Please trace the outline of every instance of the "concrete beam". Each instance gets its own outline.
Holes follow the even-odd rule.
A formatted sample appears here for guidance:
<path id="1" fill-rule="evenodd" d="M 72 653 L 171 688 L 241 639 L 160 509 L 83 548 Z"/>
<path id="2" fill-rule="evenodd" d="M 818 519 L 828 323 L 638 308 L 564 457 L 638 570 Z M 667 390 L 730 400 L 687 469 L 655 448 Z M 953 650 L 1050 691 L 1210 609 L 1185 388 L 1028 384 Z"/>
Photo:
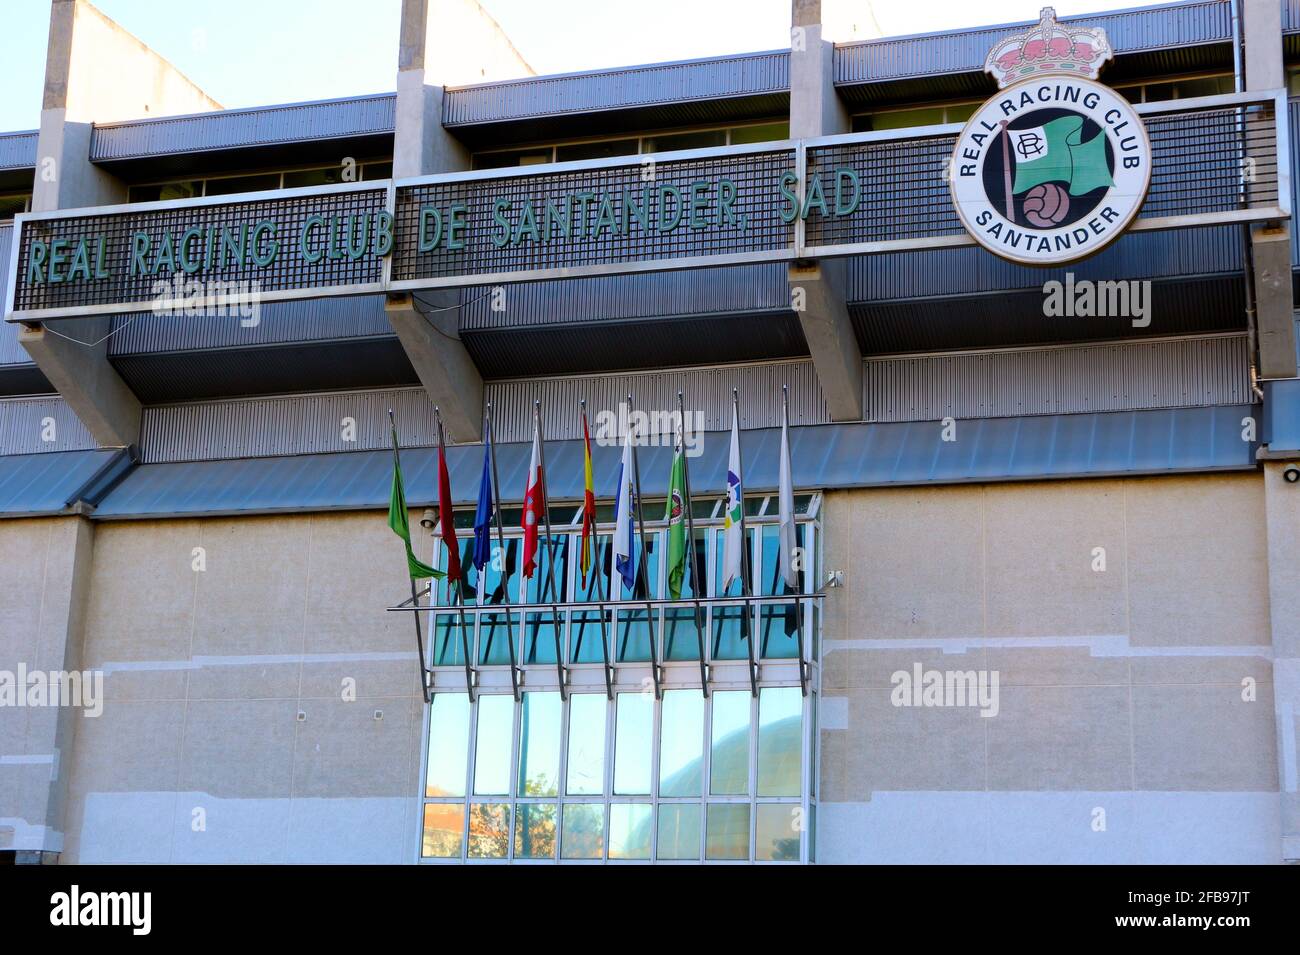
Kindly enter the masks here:
<path id="1" fill-rule="evenodd" d="M 126 185 L 88 160 L 93 123 L 218 109 L 220 105 L 162 58 L 84 0 L 52 0 L 32 209 L 39 212 L 126 202 Z M 20 331 L 19 341 L 101 446 L 124 446 L 138 441 L 141 403 L 107 361 L 108 318 L 61 321 L 54 334 L 39 326 Z"/>
<path id="2" fill-rule="evenodd" d="M 844 299 L 844 262 L 840 260 L 825 260 L 817 262 L 792 264 L 788 270 L 792 297 L 812 358 L 815 371 L 832 419 L 836 421 L 854 421 L 863 419 L 863 359 Z"/>
<path id="3" fill-rule="evenodd" d="M 440 410 L 449 439 L 455 442 L 474 442 L 482 439 L 483 379 L 468 352 L 458 338 L 459 290 L 423 294 L 419 303 L 410 295 L 390 296 L 385 306 L 389 320 L 430 399 Z"/>
<path id="4" fill-rule="evenodd" d="M 497 24 L 475 0 L 402 0 L 399 45 L 393 175 L 398 178 L 469 169 L 470 153 L 441 123 L 443 101 L 447 85 L 487 81 L 535 74 Z M 432 401 L 440 408 L 449 437 L 456 441 L 480 441 L 483 380 L 458 335 L 459 291 L 439 293 L 421 293 L 428 316 L 422 315 L 411 296 L 392 296 L 386 305 L 389 321 Z"/>
<path id="5" fill-rule="evenodd" d="M 788 273 L 792 304 L 800 321 L 832 419 L 838 421 L 860 420 L 864 417 L 863 398 L 863 359 L 844 298 L 845 265 L 841 260 L 793 263 Z M 833 86 L 833 43 L 822 39 L 821 0 L 792 0 L 791 60 L 790 65 L 791 91 L 790 131 L 793 138 L 807 138 L 850 131 L 850 119 Z"/>
<path id="6" fill-rule="evenodd" d="M 1263 379 L 1291 378 L 1297 376 L 1297 354 L 1290 256 L 1290 227 L 1287 221 L 1250 226 L 1254 272 L 1256 323 L 1258 331 L 1259 373 Z M 1281 0 L 1240 0 L 1244 46 L 1245 88 L 1254 91 L 1278 89 L 1286 85 L 1281 42 Z M 1277 117 L 1278 122 L 1285 122 L 1285 117 Z"/>

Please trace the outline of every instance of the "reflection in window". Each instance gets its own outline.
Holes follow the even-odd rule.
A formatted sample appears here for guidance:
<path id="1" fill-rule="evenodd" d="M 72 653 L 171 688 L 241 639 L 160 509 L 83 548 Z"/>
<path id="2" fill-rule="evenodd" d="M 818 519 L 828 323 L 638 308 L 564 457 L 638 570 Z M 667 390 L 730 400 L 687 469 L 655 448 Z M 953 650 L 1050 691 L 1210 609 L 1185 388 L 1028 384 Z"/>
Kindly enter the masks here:
<path id="1" fill-rule="evenodd" d="M 425 803 L 424 808 L 424 816 L 422 846 L 422 855 L 427 858 L 455 858 L 461 856 L 465 815 L 465 807 L 463 803 Z"/>
<path id="2" fill-rule="evenodd" d="M 710 803 L 707 808 L 706 839 L 706 860 L 747 860 L 749 856 L 749 832 L 750 804 L 746 803 Z M 777 806 L 783 810 L 788 807 Z"/>
<path id="3" fill-rule="evenodd" d="M 712 654 L 715 659 L 724 660 L 746 659 L 748 655 L 743 605 L 713 608 Z M 715 529 L 715 551 L 713 587 L 715 596 L 740 596 L 744 592 L 741 579 L 734 580 L 729 588 L 723 589 L 723 567 L 725 556 L 724 533 L 723 529 Z M 748 527 L 746 537 L 746 551 L 741 565 L 749 570 L 755 528 Z"/>
<path id="4" fill-rule="evenodd" d="M 798 607 L 794 602 L 784 605 L 768 605 L 760 608 L 760 632 L 759 655 L 764 658 L 796 659 L 798 655 Z M 759 585 L 762 595 L 784 595 L 796 592 L 785 581 L 780 565 L 779 525 L 764 525 L 761 534 L 762 556 Z M 798 548 L 804 546 L 805 525 L 796 525 L 796 539 Z"/>
<path id="5" fill-rule="evenodd" d="M 798 796 L 800 792 L 801 755 L 802 696 L 799 687 L 768 687 L 760 690 L 759 707 L 758 777 L 757 796 Z"/>
<path id="6" fill-rule="evenodd" d="M 703 607 L 699 611 L 698 629 L 695 608 L 675 608 L 665 610 L 663 645 L 663 656 L 666 661 L 699 659 L 701 633 L 707 634 L 707 612 Z M 689 565 L 683 575 L 681 595 L 684 600 L 696 596 L 695 581 L 705 582 L 707 578 L 706 539 L 702 534 L 697 534 L 694 544 L 695 574 Z"/>
<path id="7" fill-rule="evenodd" d="M 463 667 L 465 656 L 464 649 L 467 637 L 472 646 L 473 618 L 467 615 L 463 618 L 456 612 L 434 614 L 432 642 L 433 646 L 432 665 L 443 666 L 451 665 Z"/>
<path id="8" fill-rule="evenodd" d="M 467 694 L 455 693 L 439 693 L 434 695 L 430 708 L 430 724 L 428 758 L 426 777 L 426 797 L 465 796 L 470 723 L 470 706 Z"/>
<path id="9" fill-rule="evenodd" d="M 751 694 L 746 691 L 715 691 L 712 696 L 712 709 L 710 793 L 714 795 L 745 795 L 748 791 L 749 769 Z"/>
<path id="10" fill-rule="evenodd" d="M 479 622 L 479 665 L 508 665 L 511 661 L 511 648 L 518 632 L 518 616 L 505 610 L 480 614 Z"/>
<path id="11" fill-rule="evenodd" d="M 520 802 L 516 809 L 514 857 L 518 859 L 554 859 L 556 850 L 556 834 L 557 806 L 552 803 L 526 803 Z"/>
<path id="12" fill-rule="evenodd" d="M 650 660 L 651 634 L 651 610 L 643 608 L 618 611 L 617 616 L 617 661 L 622 662 L 642 662 Z M 634 546 L 637 552 L 637 565 L 633 588 L 627 588 L 615 577 L 616 585 L 625 601 L 653 599 L 658 595 L 658 544 L 661 534 L 646 533 L 644 550 L 640 547 L 641 539 L 639 534 L 634 534 Z M 642 570 L 641 560 L 644 560 L 644 574 Z"/>
<path id="13" fill-rule="evenodd" d="M 613 803 L 610 808 L 609 859 L 649 859 L 651 846 L 651 808 L 650 804 L 630 803 Z"/>
<path id="14" fill-rule="evenodd" d="M 654 698 L 650 693 L 626 692 L 617 695 L 614 780 L 614 793 L 620 795 L 650 794 L 654 711 Z"/>
<path id="15" fill-rule="evenodd" d="M 534 796 L 556 795 L 559 776 L 561 721 L 561 701 L 559 692 L 528 692 L 523 695 L 520 730 L 521 744 L 517 791 L 519 795 Z"/>
<path id="16" fill-rule="evenodd" d="M 700 796 L 701 789 L 704 725 L 704 698 L 697 689 L 664 691 L 662 706 L 660 760 L 660 795 L 666 797 Z"/>
<path id="17" fill-rule="evenodd" d="M 602 859 L 604 854 L 604 814 L 605 808 L 603 804 L 568 804 L 564 806 L 563 817 L 562 859 Z"/>
<path id="18" fill-rule="evenodd" d="M 662 803 L 658 806 L 657 859 L 683 860 L 700 859 L 700 822 L 701 806 L 693 802 L 684 804 Z"/>
<path id="19" fill-rule="evenodd" d="M 797 826 L 797 820 L 800 809 L 799 805 L 786 803 L 768 804 L 759 803 L 757 807 L 755 859 L 759 861 L 799 861 L 800 835 Z"/>
<path id="20" fill-rule="evenodd" d="M 570 704 L 566 792 L 571 795 L 598 795 L 604 792 L 605 739 L 607 700 L 603 694 L 575 694 L 570 697 Z"/>
<path id="21" fill-rule="evenodd" d="M 474 791 L 475 795 L 507 795 L 509 791 L 513 731 L 514 701 L 510 695 L 483 695 L 478 701 L 477 741 L 475 750 Z"/>
<path id="22" fill-rule="evenodd" d="M 503 803 L 477 803 L 470 806 L 468 854 L 469 858 L 498 859 L 506 858 L 508 853 L 510 832 L 510 805 Z"/>

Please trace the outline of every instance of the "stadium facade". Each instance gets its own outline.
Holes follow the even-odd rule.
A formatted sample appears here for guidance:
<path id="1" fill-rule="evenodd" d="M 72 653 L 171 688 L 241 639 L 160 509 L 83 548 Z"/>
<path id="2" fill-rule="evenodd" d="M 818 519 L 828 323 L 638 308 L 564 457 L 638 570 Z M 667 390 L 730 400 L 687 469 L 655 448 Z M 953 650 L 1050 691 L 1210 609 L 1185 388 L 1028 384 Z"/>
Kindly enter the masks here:
<path id="1" fill-rule="evenodd" d="M 540 77 L 473 0 L 403 0 L 395 94 L 228 110 L 84 1 L 54 0 L 39 130 L 0 136 L 0 255 L 6 277 L 0 383 L 0 853 L 17 862 L 1293 862 L 1300 858 L 1297 732 L 1300 680 L 1300 396 L 1293 296 L 1294 100 L 1300 93 L 1300 2 L 1205 0 L 1017 24 L 836 44 L 823 38 L 819 2 L 794 0 L 790 49 Z M 385 520 L 394 469 L 389 410 L 398 427 L 416 557 L 449 568 L 437 506 L 439 429 L 444 431 L 465 600 L 436 578 L 415 612 L 402 547 Z M 638 577 L 625 588 L 609 565 L 624 438 L 638 422 Z M 666 505 L 678 421 L 688 449 L 691 570 L 682 599 L 670 599 Z M 521 518 L 536 426 L 544 437 L 547 510 L 537 573 L 525 578 Z M 728 588 L 725 575 L 732 414 L 739 422 L 748 564 Z M 474 526 L 490 415 L 501 527 L 476 563 Z M 780 440 L 787 418 L 800 572 L 795 588 L 783 579 Z M 591 430 L 597 569 L 582 574 L 584 406 Z"/>

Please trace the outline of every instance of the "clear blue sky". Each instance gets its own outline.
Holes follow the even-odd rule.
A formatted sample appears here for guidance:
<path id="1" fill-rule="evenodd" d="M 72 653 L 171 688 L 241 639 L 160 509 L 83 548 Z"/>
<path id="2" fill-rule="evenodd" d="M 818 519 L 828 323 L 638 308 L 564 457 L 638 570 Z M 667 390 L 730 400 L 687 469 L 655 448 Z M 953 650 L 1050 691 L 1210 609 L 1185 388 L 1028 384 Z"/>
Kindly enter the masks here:
<path id="1" fill-rule="evenodd" d="M 233 107 L 298 101 L 388 91 L 394 88 L 399 0 L 223 0 L 219 3 L 170 0 L 98 0 L 96 6 L 162 55 L 224 105 Z M 657 0 L 648 6 L 639 0 L 480 0 L 539 74 L 777 48 L 788 44 L 790 0 Z M 0 130 L 30 129 L 38 125 L 49 17 L 49 0 L 7 0 L 0 52 Z M 1038 0 L 874 0 L 870 7 L 886 36 L 1034 19 L 1042 3 Z M 1059 15 L 1132 7 L 1136 0 L 1058 0 Z M 854 12 L 865 7 L 865 0 L 824 0 L 824 5 L 847 3 Z"/>

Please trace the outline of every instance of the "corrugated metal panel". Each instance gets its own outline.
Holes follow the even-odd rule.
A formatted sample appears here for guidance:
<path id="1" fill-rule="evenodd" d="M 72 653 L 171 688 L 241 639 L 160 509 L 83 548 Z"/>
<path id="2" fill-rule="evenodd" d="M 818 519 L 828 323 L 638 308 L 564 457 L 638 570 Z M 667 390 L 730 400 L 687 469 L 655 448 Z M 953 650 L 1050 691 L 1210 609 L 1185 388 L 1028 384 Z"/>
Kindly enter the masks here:
<path id="1" fill-rule="evenodd" d="M 1177 407 L 1250 404 L 1251 395 L 1245 335 L 1186 339 L 868 360 L 865 366 L 865 408 L 872 421 L 936 420 L 950 416 L 960 419 Z"/>
<path id="2" fill-rule="evenodd" d="M 836 85 L 874 82 L 897 78 L 963 71 L 981 71 L 988 51 L 1002 38 L 1031 26 L 1033 21 L 979 29 L 864 41 L 835 47 L 834 72 Z M 1229 0 L 1200 0 L 1188 3 L 1164 5 L 1106 14 L 1063 17 L 1061 22 L 1103 27 L 1117 55 L 1153 49 L 1183 47 L 1197 44 L 1228 41 L 1231 36 L 1231 13 Z"/>
<path id="3" fill-rule="evenodd" d="M 0 170 L 8 170 L 28 168 L 34 168 L 36 159 L 38 131 L 0 133 Z"/>
<path id="4" fill-rule="evenodd" d="M 981 248 L 971 246 L 947 249 L 914 251 L 854 257 L 848 267 L 847 299 L 853 303 L 948 295 L 974 294 L 1015 289 L 1041 288 L 1044 281 L 1060 274 L 1046 275 L 1043 270 L 1009 262 Z M 1219 226 L 1152 233 L 1128 233 L 1097 255 L 1068 267 L 1080 279 L 1106 280 L 1203 276 L 1241 271 L 1242 263 L 1239 226 Z"/>
<path id="5" fill-rule="evenodd" d="M 92 449 L 96 446 L 88 431 L 62 398 L 57 396 L 0 398 L 0 454 L 17 455 Z"/>
<path id="6" fill-rule="evenodd" d="M 1242 406 L 989 419 L 963 424 L 961 441 L 940 442 L 934 423 L 834 424 L 791 429 L 792 482 L 799 488 L 842 488 L 1253 469 L 1258 444 L 1240 440 L 1242 418 L 1260 413 L 1258 407 Z M 149 464 L 135 468 L 99 505 L 94 516 L 99 519 L 385 508 L 389 500 L 392 460 L 389 451 L 373 451 L 240 460 Z M 742 438 L 747 488 L 757 492 L 776 489 L 780 429 L 744 431 Z M 579 501 L 582 494 L 582 443 L 572 439 L 547 446 L 548 483 L 551 501 Z M 692 488 L 697 497 L 723 492 L 728 441 L 725 432 L 710 432 L 691 466 Z M 437 454 L 415 447 L 402 454 L 408 502 L 413 508 L 434 502 Z M 475 501 L 482 459 L 479 446 L 449 447 L 448 464 L 455 502 L 466 507 Z M 498 470 L 504 501 L 520 500 L 530 449 L 526 442 L 498 445 Z M 672 449 L 648 446 L 639 454 L 643 493 L 649 498 L 665 494 Z M 596 495 L 609 499 L 617 478 L 619 447 L 604 445 L 592 448 Z"/>
<path id="7" fill-rule="evenodd" d="M 141 429 L 141 460 L 145 462 L 197 460 L 376 449 L 391 446 L 387 410 L 393 408 L 403 446 L 426 446 L 436 443 L 434 409 L 422 387 L 379 391 L 251 398 L 144 408 Z M 354 440 L 346 440 L 346 418 L 355 422 Z"/>
<path id="8" fill-rule="evenodd" d="M 1283 32 L 1295 32 L 1300 30 L 1300 0 L 1282 0 L 1281 19 Z"/>
<path id="9" fill-rule="evenodd" d="M 81 492 L 111 470 L 119 470 L 126 452 L 117 450 L 85 450 L 8 456 L 0 456 L 0 517 L 19 517 L 60 513 L 71 503 L 83 497 Z"/>
<path id="10" fill-rule="evenodd" d="M 172 317 L 139 312 L 114 317 L 114 335 L 109 340 L 109 355 L 115 356 L 201 349 L 251 347 L 265 345 L 393 335 L 384 310 L 384 296 L 371 296 L 310 299 L 270 303 L 261 306 L 256 325 L 245 328 L 239 316 Z"/>
<path id="11" fill-rule="evenodd" d="M 781 419 L 781 386 L 789 386 L 791 424 L 821 424 L 831 420 L 810 360 L 764 364 L 682 369 L 664 372 L 492 382 L 485 385 L 485 400 L 493 404 L 496 435 L 502 442 L 531 440 L 533 401 L 540 400 L 546 416 L 546 432 L 549 438 L 566 439 L 581 437 L 580 401 L 585 400 L 593 429 L 599 416 L 624 418 L 628 393 L 632 395 L 636 409 L 653 414 L 676 411 L 678 390 L 683 392 L 689 414 L 702 416 L 692 427 L 707 431 L 729 428 L 732 414 L 732 388 L 739 389 L 741 426 L 748 428 L 777 426 Z"/>
<path id="12" fill-rule="evenodd" d="M 490 288 L 470 288 L 462 292 L 465 305 L 460 313 L 460 329 L 464 331 L 642 318 L 681 317 L 750 312 L 770 312 L 789 308 L 790 299 L 785 262 L 711 269 L 566 280 L 507 286 L 503 297 L 492 297 Z M 500 303 L 505 308 L 493 310 Z"/>
<path id="13" fill-rule="evenodd" d="M 0 366 L 9 365 L 26 365 L 32 362 L 30 357 L 18 342 L 19 325 L 0 321 Z M 6 271 L 9 266 L 12 239 L 14 231 L 12 222 L 0 226 L 0 273 Z"/>
<path id="14" fill-rule="evenodd" d="M 443 102 L 443 124 L 449 126 L 517 120 L 531 117 L 603 110 L 636 108 L 668 103 L 759 95 L 789 89 L 787 51 L 769 52 L 503 81 L 448 89 Z"/>
<path id="15" fill-rule="evenodd" d="M 1127 338 L 1204 334 L 1245 329 L 1243 281 L 1240 276 L 1171 280 L 1152 283 L 1153 320 L 1148 328 L 1133 328 L 1129 318 L 1046 318 L 1043 314 L 1043 292 L 1039 289 L 949 298 L 921 298 L 904 301 L 874 302 L 850 306 L 850 312 L 863 354 L 873 355 L 1097 341 Z"/>
<path id="16" fill-rule="evenodd" d="M 1300 100 L 1293 99 L 1288 102 L 1288 121 L 1289 125 L 1291 153 L 1288 159 L 1290 167 L 1291 187 L 1292 193 L 1291 197 L 1292 209 L 1298 209 L 1297 200 L 1300 196 L 1300 144 L 1296 140 L 1300 130 Z M 1291 233 L 1292 263 L 1293 268 L 1300 267 L 1300 231 L 1292 228 Z M 1297 6 L 1300 6 L 1300 0 L 1294 0 Z"/>
<path id="17" fill-rule="evenodd" d="M 244 109 L 216 111 L 209 113 L 133 121 L 96 126 L 92 133 L 90 157 L 93 163 L 191 152 L 392 133 L 395 122 L 396 94 L 380 94 L 372 96 Z"/>

